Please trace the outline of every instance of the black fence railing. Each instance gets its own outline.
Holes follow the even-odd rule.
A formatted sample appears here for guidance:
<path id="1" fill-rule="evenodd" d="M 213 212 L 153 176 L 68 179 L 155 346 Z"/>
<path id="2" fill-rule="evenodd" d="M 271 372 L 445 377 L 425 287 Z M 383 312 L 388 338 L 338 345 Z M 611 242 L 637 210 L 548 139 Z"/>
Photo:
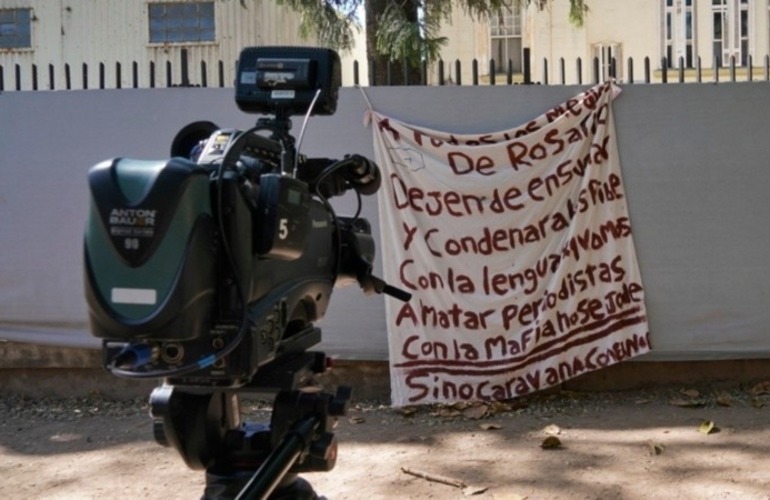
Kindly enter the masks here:
<path id="1" fill-rule="evenodd" d="M 624 65 L 614 59 L 602 61 L 598 58 L 585 60 L 577 58 L 570 69 L 564 57 L 554 62 L 544 59 L 538 69 L 540 75 L 534 76 L 529 48 L 524 50 L 521 65 L 516 68 L 510 60 L 501 68 L 491 59 L 484 66 L 476 59 L 470 61 L 470 71 L 466 73 L 460 60 L 449 62 L 440 60 L 433 64 L 423 63 L 417 71 L 400 65 L 388 64 L 384 71 L 378 71 L 373 60 L 368 63 L 369 86 L 387 86 L 397 82 L 401 85 L 501 85 L 532 84 L 559 85 L 574 84 L 579 85 L 592 84 L 612 78 L 622 83 L 668 83 L 736 81 L 770 81 L 770 56 L 765 56 L 757 65 L 750 56 L 741 65 L 733 58 L 724 65 L 717 57 L 706 66 L 699 57 L 688 67 L 683 59 L 672 61 L 662 58 L 654 63 L 648 56 L 639 65 L 631 58 L 626 59 Z M 33 64 L 27 68 L 17 63 L 9 67 L 0 64 L 0 91 L 23 90 L 66 90 L 122 88 L 191 87 L 232 87 L 232 73 L 228 76 L 224 61 L 191 63 L 187 51 L 183 49 L 179 60 L 176 64 L 169 60 L 162 64 L 150 62 L 142 69 L 136 61 L 125 64 L 116 61 L 111 68 L 101 61 L 94 67 L 86 63 L 79 65 L 65 64 L 58 72 L 53 63 L 43 67 Z M 362 85 L 360 63 L 353 61 L 352 85 Z M 234 71 L 234 62 L 227 65 L 227 70 Z M 384 74 L 378 81 L 374 74 Z"/>

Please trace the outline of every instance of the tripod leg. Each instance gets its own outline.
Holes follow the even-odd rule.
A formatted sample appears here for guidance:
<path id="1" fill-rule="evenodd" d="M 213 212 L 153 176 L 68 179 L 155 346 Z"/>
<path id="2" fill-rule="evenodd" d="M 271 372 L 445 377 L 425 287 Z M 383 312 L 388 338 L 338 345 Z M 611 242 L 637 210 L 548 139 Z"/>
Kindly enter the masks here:
<path id="1" fill-rule="evenodd" d="M 250 497 L 238 497 L 244 486 L 253 475 L 253 471 L 240 471 L 236 473 L 221 475 L 210 472 L 206 473 L 206 487 L 201 500 L 230 500 Z M 269 500 L 316 500 L 320 499 L 308 481 L 294 474 L 290 474 L 285 477 L 274 491 L 268 496 Z"/>

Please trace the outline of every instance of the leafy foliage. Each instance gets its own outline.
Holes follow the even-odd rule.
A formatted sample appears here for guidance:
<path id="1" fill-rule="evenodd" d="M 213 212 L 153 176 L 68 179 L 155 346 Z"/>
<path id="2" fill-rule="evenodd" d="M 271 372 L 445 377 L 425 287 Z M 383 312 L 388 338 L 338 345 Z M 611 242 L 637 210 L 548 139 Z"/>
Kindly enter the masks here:
<path id="1" fill-rule="evenodd" d="M 575 26 L 580 27 L 583 25 L 585 16 L 588 11 L 588 7 L 583 0 L 570 0 L 570 4 L 569 19 Z"/>
<path id="2" fill-rule="evenodd" d="M 314 35 L 322 45 L 341 50 L 352 50 L 354 43 L 354 30 L 360 30 L 360 23 L 355 13 L 365 0 L 276 0 L 279 5 L 284 5 L 301 14 L 300 36 L 306 37 Z M 241 0 L 242 5 L 247 0 Z"/>
<path id="3" fill-rule="evenodd" d="M 468 15 L 477 20 L 482 20 L 491 15 L 500 15 L 514 3 L 529 4 L 531 0 L 386 0 L 378 3 L 383 6 L 381 12 L 375 12 L 376 32 L 367 34 L 375 42 L 368 45 L 376 50 L 376 54 L 369 54 L 370 57 L 383 56 L 390 61 L 407 61 L 416 66 L 422 60 L 434 61 L 439 58 L 441 47 L 447 43 L 446 37 L 440 36 L 441 24 L 450 21 L 454 6 L 458 6 Z M 276 0 L 279 5 L 284 5 L 301 14 L 301 36 L 315 35 L 322 45 L 341 50 L 349 50 L 353 48 L 354 30 L 360 30 L 360 21 L 356 14 L 369 0 Z M 588 10 L 585 0 L 550 0 L 555 1 L 570 1 L 569 19 L 576 26 L 581 27 Z M 241 5 L 246 6 L 248 0 L 240 0 Z"/>

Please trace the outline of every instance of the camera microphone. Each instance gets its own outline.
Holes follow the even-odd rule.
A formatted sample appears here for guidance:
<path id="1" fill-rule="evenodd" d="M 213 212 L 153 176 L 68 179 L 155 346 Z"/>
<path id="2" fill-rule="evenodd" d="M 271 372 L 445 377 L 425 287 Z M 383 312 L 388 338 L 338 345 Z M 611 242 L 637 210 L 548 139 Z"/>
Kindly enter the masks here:
<path id="1" fill-rule="evenodd" d="M 354 154 L 347 157 L 343 160 L 351 163 L 345 170 L 345 178 L 352 186 L 356 191 L 363 195 L 371 195 L 377 192 L 381 183 L 381 176 L 378 166 L 372 161 L 363 156 Z"/>

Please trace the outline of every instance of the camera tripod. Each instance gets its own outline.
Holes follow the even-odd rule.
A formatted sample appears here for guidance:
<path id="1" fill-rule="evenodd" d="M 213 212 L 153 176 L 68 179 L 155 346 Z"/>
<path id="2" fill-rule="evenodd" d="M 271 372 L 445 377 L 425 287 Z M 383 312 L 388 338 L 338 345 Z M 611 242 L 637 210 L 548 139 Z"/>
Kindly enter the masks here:
<path id="1" fill-rule="evenodd" d="M 280 358 L 260 368 L 258 376 L 252 383 L 237 389 L 206 389 L 163 385 L 153 390 L 150 400 L 156 442 L 176 448 L 190 468 L 206 470 L 206 487 L 202 498 L 206 500 L 240 499 L 313 500 L 318 497 L 309 483 L 297 475 L 302 472 L 329 471 L 335 466 L 337 452 L 337 441 L 332 431 L 337 417 L 345 415 L 351 389 L 341 386 L 334 395 L 307 386 L 313 375 L 325 371 L 326 355 L 315 352 L 304 352 L 287 358 Z M 240 422 L 239 397 L 242 392 L 261 393 L 276 393 L 270 424 Z"/>

